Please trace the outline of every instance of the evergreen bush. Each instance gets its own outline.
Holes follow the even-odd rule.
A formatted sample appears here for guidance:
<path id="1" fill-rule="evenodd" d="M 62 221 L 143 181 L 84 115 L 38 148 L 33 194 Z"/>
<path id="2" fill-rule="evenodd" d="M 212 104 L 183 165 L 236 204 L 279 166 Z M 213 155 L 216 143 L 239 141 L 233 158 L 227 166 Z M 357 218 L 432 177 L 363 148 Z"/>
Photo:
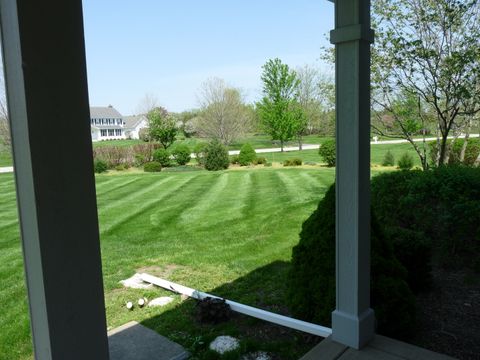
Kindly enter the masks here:
<path id="1" fill-rule="evenodd" d="M 315 212 L 303 223 L 299 244 L 293 248 L 292 257 L 292 265 L 288 281 L 288 293 L 290 301 L 290 308 L 295 316 L 310 322 L 317 323 L 327 326 L 331 326 L 331 314 L 335 307 L 335 189 L 333 184 L 320 202 Z M 376 314 L 378 332 L 385 335 L 406 338 L 410 333 L 415 320 L 415 302 L 414 297 L 406 282 L 407 274 L 405 269 L 395 257 L 390 241 L 384 234 L 378 223 L 372 214 L 371 231 L 371 304 Z"/>
<path id="2" fill-rule="evenodd" d="M 172 162 L 170 157 L 171 155 L 169 151 L 163 148 L 158 148 L 160 149 L 155 150 L 153 154 L 153 158 L 154 162 L 156 162 L 160 163 L 162 167 L 170 167 Z"/>
<path id="3" fill-rule="evenodd" d="M 336 143 L 334 139 L 328 139 L 322 144 L 321 145 L 319 149 L 319 154 L 324 162 L 328 165 L 327 166 L 331 167 L 335 166 L 336 162 Z"/>
<path id="4" fill-rule="evenodd" d="M 108 167 L 106 162 L 101 160 L 96 159 L 94 162 L 94 169 L 95 173 L 103 173 L 107 171 Z"/>
<path id="5" fill-rule="evenodd" d="M 191 152 L 189 147 L 185 144 L 178 144 L 172 151 L 172 155 L 178 165 L 182 166 L 187 164 L 190 161 L 191 157 Z"/>
<path id="6" fill-rule="evenodd" d="M 241 148 L 239 155 L 239 164 L 242 166 L 246 166 L 252 164 L 256 158 L 256 153 L 254 149 L 251 144 L 247 143 L 246 142 Z"/>
<path id="7" fill-rule="evenodd" d="M 212 171 L 216 171 L 226 169 L 229 167 L 230 161 L 228 151 L 226 147 L 218 141 L 219 140 L 214 139 L 206 146 L 205 151 L 204 165 L 207 170 Z"/>
<path id="8" fill-rule="evenodd" d="M 389 149 L 385 154 L 382 162 L 382 166 L 394 166 L 395 164 L 395 160 L 393 154 L 392 154 Z"/>
<path id="9" fill-rule="evenodd" d="M 399 169 L 404 170 L 410 170 L 414 165 L 414 160 L 411 154 L 405 152 L 399 159 L 397 164 Z"/>

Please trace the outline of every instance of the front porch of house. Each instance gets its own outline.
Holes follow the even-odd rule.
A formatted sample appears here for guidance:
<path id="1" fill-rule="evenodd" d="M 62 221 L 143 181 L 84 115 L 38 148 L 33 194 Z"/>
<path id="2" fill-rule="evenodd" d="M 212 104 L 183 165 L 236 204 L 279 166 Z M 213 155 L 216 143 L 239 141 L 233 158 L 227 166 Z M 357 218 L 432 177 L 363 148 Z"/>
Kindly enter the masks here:
<path id="1" fill-rule="evenodd" d="M 109 359 L 96 197 L 93 169 L 82 11 L 82 0 L 39 2 L 20 0 L 0 0 L 0 10 L 4 66 L 7 87 L 19 214 L 35 356 L 39 360 L 64 359 Z M 370 43 L 374 40 L 370 25 L 370 2 L 366 0 L 336 0 L 336 26 L 330 37 L 336 48 L 337 169 L 336 274 L 336 309 L 332 315 L 332 336 L 313 349 L 302 359 L 448 359 L 448 357 L 375 335 L 375 317 L 370 305 L 370 204 L 369 194 L 370 174 Z M 70 146 L 66 147 L 63 134 L 67 132 L 77 135 L 68 139 Z M 64 113 L 72 114 L 68 123 L 61 120 Z M 133 354 L 123 357 L 142 360 Z M 52 104 L 56 105 L 56 113 L 52 114 Z"/>

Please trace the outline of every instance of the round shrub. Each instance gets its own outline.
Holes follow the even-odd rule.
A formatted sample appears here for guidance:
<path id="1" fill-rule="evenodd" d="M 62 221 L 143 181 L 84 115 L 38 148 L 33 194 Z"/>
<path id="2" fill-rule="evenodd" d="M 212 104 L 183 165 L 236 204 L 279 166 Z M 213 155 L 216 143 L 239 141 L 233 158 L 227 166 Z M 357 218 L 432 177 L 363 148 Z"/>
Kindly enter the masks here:
<path id="1" fill-rule="evenodd" d="M 301 166 L 303 162 L 302 159 L 298 158 L 293 158 L 291 161 L 293 166 Z"/>
<path id="2" fill-rule="evenodd" d="M 246 166 L 251 164 L 256 158 L 256 153 L 254 149 L 251 144 L 247 143 L 241 147 L 241 149 L 239 155 L 239 164 L 242 166 Z"/>
<path id="3" fill-rule="evenodd" d="M 173 149 L 172 154 L 173 157 L 179 166 L 185 165 L 189 162 L 191 158 L 191 154 L 190 149 L 186 144 L 179 144 Z"/>
<path id="4" fill-rule="evenodd" d="M 162 167 L 169 167 L 171 164 L 171 160 L 170 156 L 171 156 L 170 152 L 165 149 L 161 148 L 156 150 L 155 150 L 153 154 L 153 158 L 154 162 L 156 162 L 160 163 Z"/>
<path id="5" fill-rule="evenodd" d="M 214 140 L 209 143 L 205 149 L 205 153 L 204 164 L 205 168 L 210 171 L 214 171 L 226 169 L 229 167 L 230 160 L 227 148 L 217 140 Z"/>
<path id="6" fill-rule="evenodd" d="M 208 144 L 206 143 L 201 142 L 196 144 L 193 151 L 194 154 L 198 164 L 202 166 L 206 165 L 205 164 L 204 162 L 205 156 L 205 150 Z"/>
<path id="7" fill-rule="evenodd" d="M 106 162 L 101 160 L 95 160 L 94 163 L 94 169 L 95 173 L 103 173 L 107 171 L 108 167 Z"/>
<path id="8" fill-rule="evenodd" d="M 395 164 L 395 160 L 393 154 L 392 154 L 389 149 L 385 154 L 382 162 L 382 166 L 394 166 Z"/>
<path id="9" fill-rule="evenodd" d="M 239 155 L 232 155 L 230 158 L 230 163 L 233 164 L 239 164 Z"/>
<path id="10" fill-rule="evenodd" d="M 162 168 L 162 165 L 158 162 L 154 161 L 152 162 L 148 162 L 144 164 L 144 171 L 147 172 L 160 172 Z"/>
<path id="11" fill-rule="evenodd" d="M 322 144 L 321 145 L 319 149 L 319 154 L 324 162 L 328 165 L 327 166 L 331 167 L 335 166 L 336 162 L 336 143 L 334 139 L 328 139 Z"/>
<path id="12" fill-rule="evenodd" d="M 399 169 L 404 170 L 410 170 L 414 165 L 414 160 L 412 156 L 408 153 L 404 153 L 399 159 L 397 164 Z"/>
<path id="13" fill-rule="evenodd" d="M 333 184 L 320 202 L 315 212 L 303 223 L 299 244 L 293 248 L 292 257 L 292 264 L 288 280 L 288 296 L 293 315 L 302 319 L 327 326 L 331 325 L 331 314 L 335 307 L 335 295 L 336 291 L 335 276 L 335 188 Z M 372 214 L 371 231 L 371 305 L 376 314 L 378 332 L 385 335 L 405 338 L 410 334 L 415 318 L 415 299 L 406 282 L 407 272 L 395 257 L 389 240 L 383 233 L 378 223 Z"/>

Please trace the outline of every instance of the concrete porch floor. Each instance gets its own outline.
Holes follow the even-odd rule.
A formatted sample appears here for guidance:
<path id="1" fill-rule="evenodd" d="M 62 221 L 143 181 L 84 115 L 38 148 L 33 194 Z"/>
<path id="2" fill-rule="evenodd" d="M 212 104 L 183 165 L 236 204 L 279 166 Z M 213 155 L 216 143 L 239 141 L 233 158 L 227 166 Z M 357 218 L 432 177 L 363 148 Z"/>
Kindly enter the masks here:
<path id="1" fill-rule="evenodd" d="M 378 335 L 375 335 L 374 340 L 368 345 L 360 351 L 350 348 L 333 341 L 330 337 L 324 340 L 304 356 L 300 360 L 454 360 L 454 358 L 440 354 L 409 344 Z"/>

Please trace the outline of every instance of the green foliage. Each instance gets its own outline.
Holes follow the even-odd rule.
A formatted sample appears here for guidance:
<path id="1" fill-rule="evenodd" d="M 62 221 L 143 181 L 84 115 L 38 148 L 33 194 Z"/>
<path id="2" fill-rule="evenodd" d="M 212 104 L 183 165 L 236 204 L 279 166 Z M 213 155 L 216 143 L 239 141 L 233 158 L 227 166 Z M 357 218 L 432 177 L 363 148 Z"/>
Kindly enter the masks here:
<path id="1" fill-rule="evenodd" d="M 233 164 L 239 164 L 239 155 L 232 155 L 230 158 L 230 163 Z"/>
<path id="2" fill-rule="evenodd" d="M 197 143 L 194 147 L 193 153 L 195 154 L 195 159 L 196 157 L 197 162 L 200 166 L 204 166 L 205 164 L 205 152 L 208 144 L 203 142 L 199 142 L 201 143 Z"/>
<path id="3" fill-rule="evenodd" d="M 178 144 L 172 151 L 172 155 L 178 165 L 185 165 L 190 161 L 191 157 L 191 152 L 189 147 L 185 144 Z"/>
<path id="4" fill-rule="evenodd" d="M 156 161 L 152 161 L 154 162 L 148 162 L 144 164 L 144 171 L 147 172 L 160 172 L 162 168 L 162 164 Z"/>
<path id="5" fill-rule="evenodd" d="M 399 159 L 397 164 L 399 169 L 404 170 L 410 170 L 414 165 L 414 160 L 410 153 L 404 153 Z"/>
<path id="6" fill-rule="evenodd" d="M 328 165 L 327 166 L 331 167 L 335 166 L 336 162 L 336 143 L 334 139 L 329 139 L 324 142 L 321 145 L 319 149 L 319 154 L 324 162 Z"/>
<path id="7" fill-rule="evenodd" d="M 444 166 L 429 171 L 392 172 L 379 175 L 371 181 L 372 205 L 380 221 L 384 224 L 391 235 L 397 248 L 409 250 L 410 254 L 402 250 L 403 255 L 399 253 L 398 257 L 409 270 L 412 288 L 416 288 L 415 281 L 421 283 L 429 283 L 429 252 L 433 251 L 436 259 L 445 265 L 456 265 L 469 266 L 477 258 L 480 251 L 480 196 L 480 168 Z M 411 245 L 405 245 L 407 242 L 421 248 L 415 251 Z"/>
<path id="8" fill-rule="evenodd" d="M 257 105 L 257 110 L 265 131 L 271 136 L 273 140 L 280 140 L 282 149 L 285 142 L 296 136 L 306 123 L 306 118 L 303 110 L 298 101 L 298 92 L 300 82 L 295 72 L 288 67 L 288 65 L 282 63 L 280 59 L 268 60 L 263 67 L 262 79 L 263 83 L 263 99 Z"/>
<path id="9" fill-rule="evenodd" d="M 94 163 L 94 169 L 95 173 L 103 173 L 107 171 L 108 167 L 106 162 L 101 160 L 95 160 Z"/>
<path id="10" fill-rule="evenodd" d="M 389 149 L 385 154 L 385 155 L 382 161 L 382 166 L 394 166 L 395 164 L 395 160 L 394 156 Z"/>
<path id="11" fill-rule="evenodd" d="M 249 165 L 254 162 L 256 158 L 256 154 L 255 150 L 250 143 L 245 143 L 241 148 L 238 159 L 239 163 L 241 166 L 245 166 Z"/>
<path id="12" fill-rule="evenodd" d="M 156 149 L 153 154 L 153 160 L 156 162 L 160 163 L 162 167 L 167 167 L 171 166 L 171 162 L 172 162 L 170 157 L 171 155 L 169 151 L 165 149 L 162 148 Z"/>
<path id="13" fill-rule="evenodd" d="M 320 202 L 316 211 L 303 223 L 299 244 L 292 249 L 292 267 L 289 276 L 289 290 L 290 308 L 295 316 L 308 321 L 328 326 L 331 324 L 331 313 L 335 307 L 335 187 L 331 186 L 324 198 Z M 375 311 L 378 324 L 378 332 L 385 335 L 406 338 L 410 333 L 415 320 L 415 307 L 414 298 L 406 282 L 407 272 L 395 257 L 389 240 L 383 233 L 376 219 L 372 215 L 371 233 L 371 304 Z"/>
<path id="14" fill-rule="evenodd" d="M 470 138 L 467 142 L 467 146 L 465 150 L 465 153 L 463 161 L 461 161 L 461 152 L 464 145 L 465 141 L 464 139 L 456 139 L 452 144 L 450 143 L 451 148 L 450 149 L 448 165 L 456 165 L 475 166 L 475 162 L 478 157 L 480 153 L 480 139 L 476 138 Z M 438 147 L 436 142 L 429 142 L 429 151 L 430 161 L 432 166 L 436 164 L 438 153 Z"/>
<path id="15" fill-rule="evenodd" d="M 230 166 L 229 165 L 230 161 L 227 148 L 217 140 L 215 139 L 208 144 L 205 149 L 205 154 L 204 165 L 207 170 L 212 171 L 216 171 L 226 169 Z"/>
<path id="16" fill-rule="evenodd" d="M 301 166 L 303 162 L 302 163 L 302 159 L 298 158 L 294 158 L 292 159 L 288 159 L 284 160 L 283 165 L 284 166 Z"/>
<path id="17" fill-rule="evenodd" d="M 258 165 L 263 164 L 264 166 L 267 162 L 267 161 L 265 157 L 257 157 L 253 162 L 254 165 Z"/>
<path id="18" fill-rule="evenodd" d="M 175 139 L 177 132 L 176 122 L 174 117 L 169 115 L 167 111 L 164 108 L 158 107 L 150 111 L 147 115 L 149 130 L 149 135 L 150 139 L 156 140 L 162 144 L 165 149 L 172 145 Z"/>

